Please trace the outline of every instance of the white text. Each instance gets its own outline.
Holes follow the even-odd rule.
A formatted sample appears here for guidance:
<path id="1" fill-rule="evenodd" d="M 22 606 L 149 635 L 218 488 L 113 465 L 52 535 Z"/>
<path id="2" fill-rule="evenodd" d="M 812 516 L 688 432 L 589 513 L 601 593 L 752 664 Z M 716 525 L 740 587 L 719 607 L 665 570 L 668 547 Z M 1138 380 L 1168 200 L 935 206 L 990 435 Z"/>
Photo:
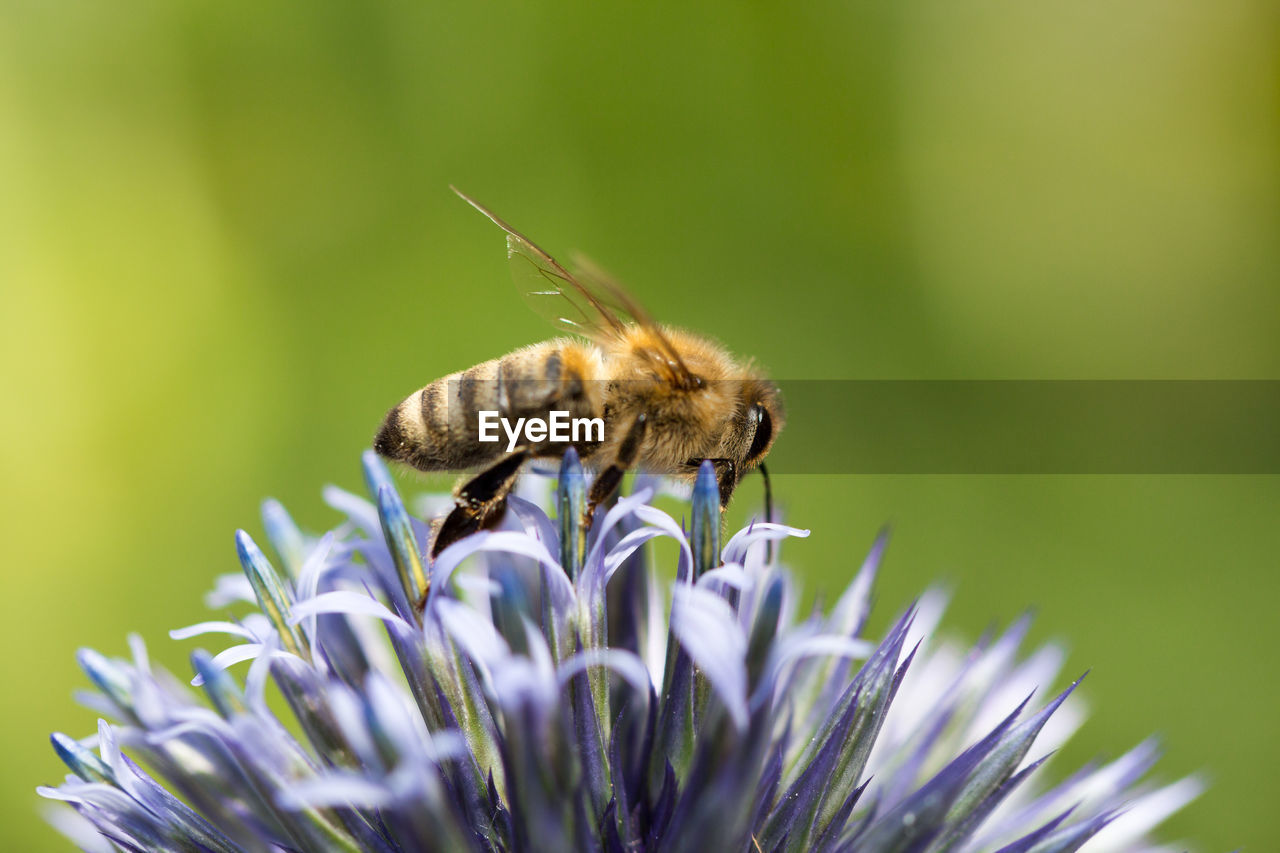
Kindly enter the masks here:
<path id="1" fill-rule="evenodd" d="M 478 437 L 481 442 L 500 442 L 498 431 L 499 425 L 507 438 L 507 453 L 524 443 L 537 443 L 548 441 L 560 443 L 586 441 L 604 442 L 604 422 L 602 418 L 571 418 L 569 411 L 555 410 L 549 411 L 549 420 L 540 418 L 517 418 L 513 426 L 511 421 L 501 416 L 498 411 L 483 410 L 478 413 Z M 523 431 L 524 442 L 520 440 Z"/>

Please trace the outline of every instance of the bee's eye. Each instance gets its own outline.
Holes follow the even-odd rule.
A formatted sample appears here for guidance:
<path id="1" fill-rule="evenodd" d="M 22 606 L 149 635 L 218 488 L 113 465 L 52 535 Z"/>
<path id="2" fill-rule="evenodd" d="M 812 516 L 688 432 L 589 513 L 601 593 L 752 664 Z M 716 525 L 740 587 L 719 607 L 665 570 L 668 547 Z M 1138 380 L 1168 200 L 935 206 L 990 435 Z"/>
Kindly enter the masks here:
<path id="1" fill-rule="evenodd" d="M 762 405 L 755 405 L 754 411 L 757 424 L 753 440 L 747 455 L 747 462 L 754 461 L 764 453 L 771 441 L 773 430 L 771 418 L 767 410 Z"/>

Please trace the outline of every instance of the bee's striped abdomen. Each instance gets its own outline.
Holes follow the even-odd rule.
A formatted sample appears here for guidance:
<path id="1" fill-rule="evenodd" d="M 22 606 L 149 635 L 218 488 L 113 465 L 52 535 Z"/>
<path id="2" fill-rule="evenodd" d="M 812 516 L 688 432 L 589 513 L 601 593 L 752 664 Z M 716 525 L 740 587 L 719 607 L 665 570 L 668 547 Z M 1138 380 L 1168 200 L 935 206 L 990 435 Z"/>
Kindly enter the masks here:
<path id="1" fill-rule="evenodd" d="M 479 412 L 496 410 L 501 417 L 513 422 L 520 418 L 548 417 L 550 410 L 566 410 L 576 417 L 598 417 L 600 408 L 595 379 L 601 371 L 600 355 L 594 349 L 574 341 L 554 340 L 528 347 L 437 380 L 405 399 L 388 413 L 373 446 L 380 453 L 424 471 L 462 470 L 485 464 L 506 452 L 506 436 L 495 442 L 479 441 Z M 539 456 L 562 453 L 565 445 L 547 442 L 534 449 Z"/>

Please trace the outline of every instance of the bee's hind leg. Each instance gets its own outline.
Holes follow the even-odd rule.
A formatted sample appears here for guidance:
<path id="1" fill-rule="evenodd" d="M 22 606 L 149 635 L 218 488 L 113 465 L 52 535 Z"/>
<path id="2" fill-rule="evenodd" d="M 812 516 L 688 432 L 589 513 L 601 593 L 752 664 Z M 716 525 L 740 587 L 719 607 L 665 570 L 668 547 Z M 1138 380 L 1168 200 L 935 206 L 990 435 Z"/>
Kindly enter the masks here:
<path id="1" fill-rule="evenodd" d="M 646 433 L 647 419 L 646 414 L 642 413 L 636 417 L 619 446 L 618 451 L 612 463 L 600 470 L 591 487 L 582 520 L 582 528 L 589 531 L 597 507 L 608 500 L 617 490 L 626 471 L 635 464 Z"/>
<path id="2" fill-rule="evenodd" d="M 528 449 L 522 448 L 513 451 L 459 486 L 455 491 L 456 505 L 436 530 L 430 551 L 433 560 L 447 546 L 474 532 L 496 526 L 505 514 L 507 497 L 515 483 L 521 467 L 529 456 Z"/>

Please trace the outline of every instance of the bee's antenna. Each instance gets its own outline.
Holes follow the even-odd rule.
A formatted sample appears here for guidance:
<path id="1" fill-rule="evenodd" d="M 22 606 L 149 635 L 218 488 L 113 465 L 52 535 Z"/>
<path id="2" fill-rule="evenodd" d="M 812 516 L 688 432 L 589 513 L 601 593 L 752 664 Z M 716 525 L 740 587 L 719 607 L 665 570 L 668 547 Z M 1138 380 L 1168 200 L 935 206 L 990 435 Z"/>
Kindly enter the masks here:
<path id="1" fill-rule="evenodd" d="M 767 524 L 773 522 L 773 498 L 772 493 L 771 480 L 765 465 L 762 461 L 758 467 L 764 481 L 765 497 L 765 515 L 764 519 Z M 773 558 L 773 544 L 772 540 L 766 540 L 766 564 L 771 563 Z"/>

